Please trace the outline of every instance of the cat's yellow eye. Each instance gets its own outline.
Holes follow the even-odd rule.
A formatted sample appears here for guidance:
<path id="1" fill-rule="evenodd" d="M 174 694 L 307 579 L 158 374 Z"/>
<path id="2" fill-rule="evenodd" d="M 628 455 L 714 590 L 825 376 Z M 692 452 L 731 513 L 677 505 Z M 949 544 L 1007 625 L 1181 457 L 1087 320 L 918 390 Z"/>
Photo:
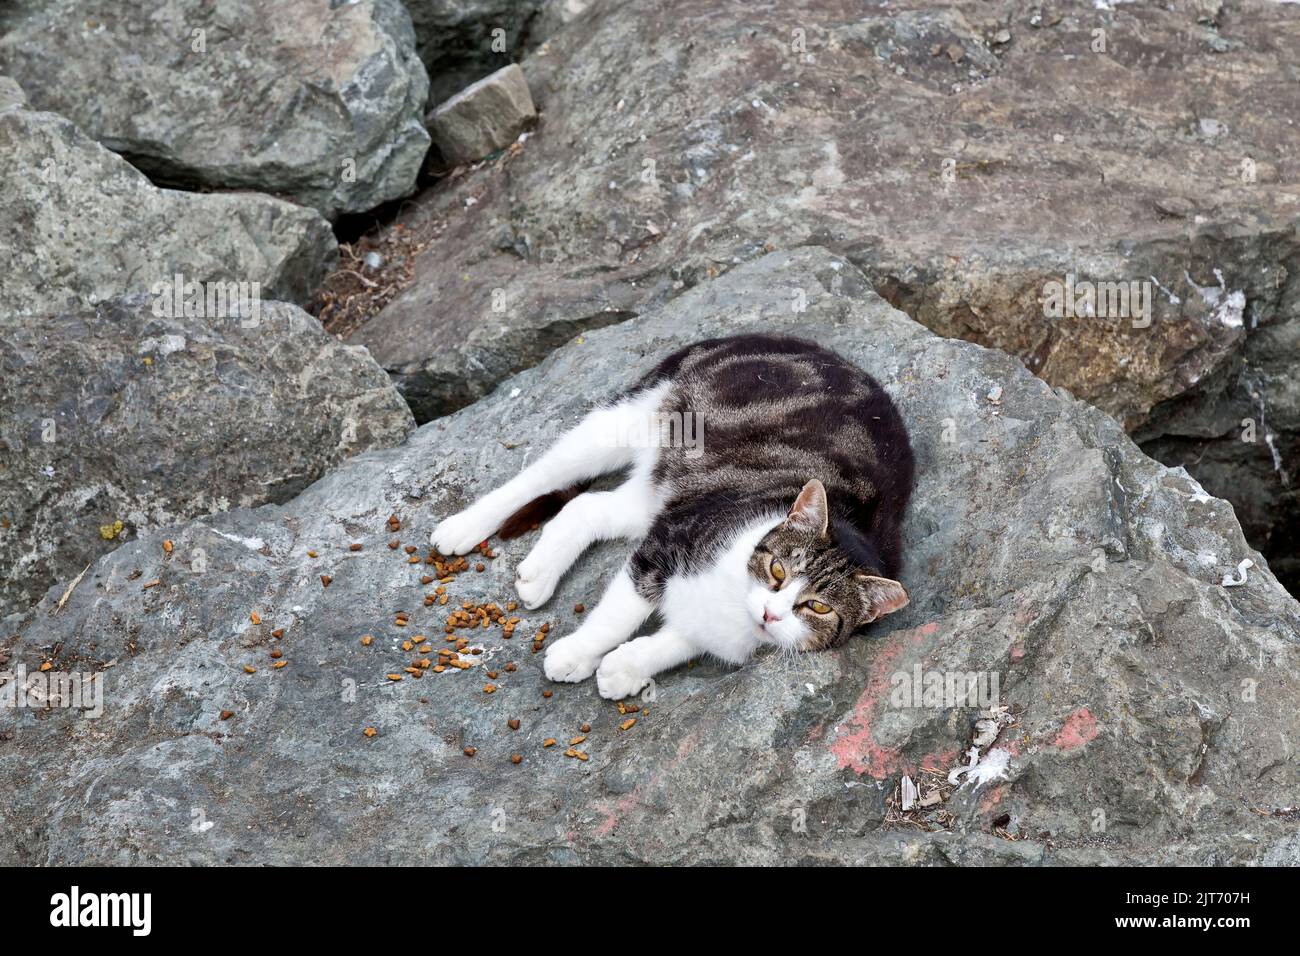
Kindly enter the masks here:
<path id="1" fill-rule="evenodd" d="M 774 559 L 770 567 L 770 571 L 773 578 L 779 582 L 784 580 L 786 576 L 785 570 L 780 561 Z"/>
<path id="2" fill-rule="evenodd" d="M 831 609 L 828 605 L 820 601 L 814 600 L 806 602 L 806 606 L 813 610 L 816 614 L 826 614 L 830 613 Z"/>

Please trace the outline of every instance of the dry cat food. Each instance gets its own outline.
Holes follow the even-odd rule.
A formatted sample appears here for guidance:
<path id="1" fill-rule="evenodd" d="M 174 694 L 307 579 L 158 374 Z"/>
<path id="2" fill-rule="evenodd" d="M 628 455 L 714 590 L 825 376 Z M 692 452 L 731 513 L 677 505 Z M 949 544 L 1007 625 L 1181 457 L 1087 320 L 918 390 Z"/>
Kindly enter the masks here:
<path id="1" fill-rule="evenodd" d="M 511 756 L 511 760 L 512 764 L 520 764 L 523 758 L 521 754 L 516 753 Z"/>
<path id="2" fill-rule="evenodd" d="M 256 611 L 250 612 L 250 620 L 253 625 L 261 625 L 261 619 L 259 615 Z"/>
<path id="3" fill-rule="evenodd" d="M 377 734 L 377 730 L 373 727 L 366 727 L 363 731 L 363 733 L 366 737 L 371 738 Z"/>
<path id="4" fill-rule="evenodd" d="M 231 718 L 235 715 L 233 711 L 227 710 L 222 710 L 220 713 L 220 719 L 223 721 L 229 720 Z"/>
<path id="5" fill-rule="evenodd" d="M 620 729 L 624 731 L 628 730 L 637 723 L 636 718 L 628 718 L 619 725 Z"/>
<path id="6" fill-rule="evenodd" d="M 512 730 L 517 730 L 521 727 L 521 722 L 519 718 L 512 718 L 507 721 L 508 727 Z"/>

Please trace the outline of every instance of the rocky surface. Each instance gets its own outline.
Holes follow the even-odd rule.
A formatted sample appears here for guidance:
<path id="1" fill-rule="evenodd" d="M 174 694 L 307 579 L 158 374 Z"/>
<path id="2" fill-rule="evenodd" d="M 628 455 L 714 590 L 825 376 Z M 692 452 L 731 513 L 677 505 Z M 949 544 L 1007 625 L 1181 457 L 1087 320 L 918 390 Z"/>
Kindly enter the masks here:
<path id="1" fill-rule="evenodd" d="M 289 499 L 347 456 L 400 442 L 413 425 L 409 409 L 365 349 L 340 344 L 303 311 L 291 304 L 264 302 L 236 318 L 229 307 L 187 317 L 168 297 L 136 296 L 60 313 L 0 318 L 0 614 L 29 607 L 57 582 L 67 583 L 101 555 L 127 541 L 195 516 Z"/>
<path id="2" fill-rule="evenodd" d="M 436 105 L 467 86 L 518 59 L 523 52 L 545 3 L 541 0 L 403 0 L 413 22 L 417 51 L 430 77 L 430 105 Z M 563 0 L 557 7 L 586 7 L 586 0 Z"/>
<path id="3" fill-rule="evenodd" d="M 1279 811 L 1294 804 L 1300 683 L 1300 609 L 1246 544 L 1229 505 L 1142 454 L 1111 417 L 1047 385 L 1006 354 L 931 335 L 869 291 L 862 274 L 840 256 L 808 247 L 743 265 L 627 322 L 577 337 L 473 406 L 419 429 L 400 448 L 358 456 L 283 505 L 230 511 L 131 541 L 93 565 L 59 610 L 51 593 L 38 608 L 0 621 L 0 653 L 33 671 L 47 659 L 56 671 L 103 670 L 103 716 L 0 709 L 0 861 L 7 863 L 936 863 L 1300 863 L 1294 826 Z M 548 607 L 526 615 L 511 640 L 497 626 L 467 634 L 486 650 L 469 670 L 409 676 L 416 634 L 441 647 L 449 607 L 511 600 L 512 571 L 533 538 L 508 542 L 445 585 L 451 604 L 424 606 L 429 568 L 387 542 L 424 548 L 436 520 L 513 474 L 580 416 L 591 400 L 628 384 L 666 352 L 700 336 L 775 329 L 815 338 L 858 361 L 890 389 L 910 426 L 921 476 L 907 528 L 909 607 L 842 650 L 785 661 L 768 655 L 737 671 L 705 664 L 665 674 L 633 726 L 588 684 L 547 686 L 529 640 L 546 620 L 560 637 L 624 559 L 625 545 L 604 545 L 579 562 Z M 996 675 L 1010 717 L 981 765 L 989 779 L 957 788 L 940 783 L 971 743 L 974 708 L 902 705 L 893 678 L 922 670 Z M 902 821 L 895 794 L 905 772 L 943 801 Z M 1260 563 L 1239 587 L 1220 585 L 1246 556 Z M 586 722 L 585 761 L 563 756 Z"/>
<path id="4" fill-rule="evenodd" d="M 511 64 L 472 84 L 437 106 L 426 119 L 426 125 L 435 144 L 448 162 L 458 164 L 474 162 L 512 144 L 520 133 L 536 119 L 536 112 L 522 71 L 517 64 Z"/>
<path id="5" fill-rule="evenodd" d="M 17 78 L 36 107 L 62 114 L 162 184 L 252 190 L 279 194 L 334 218 L 340 213 L 363 212 L 411 192 L 430 141 L 421 123 L 429 87 L 408 15 L 399 0 L 360 0 L 344 4 L 321 0 L 284 0 L 271 4 L 242 0 L 212 4 L 202 0 L 174 0 L 161 9 L 145 0 L 22 0 L 0 11 L 0 70 Z"/>
<path id="6" fill-rule="evenodd" d="M 1148 446 L 1175 461 L 1241 460 L 1248 477 L 1222 481 L 1213 466 L 1199 471 L 1213 492 L 1229 495 L 1264 533 L 1300 517 L 1263 441 L 1246 450 L 1206 406 L 1238 408 L 1254 389 L 1288 474 L 1296 471 L 1296 396 L 1267 373 L 1244 378 L 1245 370 L 1293 366 L 1300 297 L 1300 130 L 1294 122 L 1295 47 L 1300 41 L 1300 7 L 1263 1 L 1178 0 L 1169 4 L 901 2 L 870 10 L 848 0 L 767 6 L 709 0 L 667 0 L 661 3 L 595 4 L 522 61 L 543 120 L 518 155 L 454 179 L 421 197 L 396 225 L 437 232 L 414 268 L 411 286 L 355 334 L 394 375 L 422 421 L 471 401 L 508 374 L 541 361 L 555 338 L 546 328 L 602 324 L 610 311 L 631 315 L 766 250 L 818 242 L 850 258 L 889 301 L 935 331 L 1007 350 L 1043 378 L 1100 407 L 1149 440 L 1165 436 L 1186 447 Z M 1044 314 L 1047 283 L 1137 281 L 1149 314 L 1124 315 L 1116 302 L 1053 318 Z"/>
<path id="7" fill-rule="evenodd" d="M 304 303 L 337 258 L 337 246 L 327 221 L 314 212 L 277 199 L 249 193 L 195 194 L 158 188 L 122 158 L 96 143 L 64 117 L 30 108 L 14 80 L 0 76 L 0 151 L 7 159 L 0 167 L 0 203 L 15 240 L 0 244 L 0 314 L 40 314 L 98 302 L 123 293 L 148 291 L 180 274 L 188 282 L 255 282 L 264 298 Z"/>

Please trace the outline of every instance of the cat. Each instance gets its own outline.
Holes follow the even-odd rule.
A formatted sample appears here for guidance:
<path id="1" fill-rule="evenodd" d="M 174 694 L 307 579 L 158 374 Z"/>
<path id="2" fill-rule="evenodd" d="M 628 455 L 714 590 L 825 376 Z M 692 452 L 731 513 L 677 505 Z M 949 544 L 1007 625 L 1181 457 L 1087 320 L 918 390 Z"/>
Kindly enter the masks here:
<path id="1" fill-rule="evenodd" d="M 611 700 L 638 694 L 656 674 L 704 654 L 739 666 L 766 644 L 790 653 L 838 647 L 860 628 L 907 605 L 909 598 L 898 578 L 902 562 L 901 526 L 914 485 L 914 460 L 906 428 L 892 400 L 868 374 L 814 342 L 776 335 L 752 334 L 700 341 L 668 356 L 631 388 L 591 413 L 516 477 L 437 525 L 431 542 L 441 554 L 466 554 L 539 498 L 601 475 L 628 469 L 627 479 L 613 489 L 571 495 L 517 569 L 516 589 L 527 609 L 548 601 L 562 576 L 592 541 L 616 538 L 639 539 L 634 553 L 575 632 L 547 645 L 543 669 L 550 680 L 577 683 L 595 674 L 600 695 Z M 650 635 L 630 638 L 657 609 L 663 626 Z M 688 422 L 699 423 L 698 443 L 685 441 Z"/>

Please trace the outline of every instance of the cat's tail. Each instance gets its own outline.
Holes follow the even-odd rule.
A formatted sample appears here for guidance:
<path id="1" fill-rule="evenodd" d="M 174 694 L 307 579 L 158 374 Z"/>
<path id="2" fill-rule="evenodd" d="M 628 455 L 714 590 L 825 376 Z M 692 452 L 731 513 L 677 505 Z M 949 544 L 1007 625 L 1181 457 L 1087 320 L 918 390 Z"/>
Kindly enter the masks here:
<path id="1" fill-rule="evenodd" d="M 521 536 L 537 528 L 554 516 L 571 500 L 586 491 L 592 485 L 589 480 L 565 489 L 548 493 L 538 497 L 523 506 L 507 518 L 496 535 L 500 540 L 507 540 Z"/>

